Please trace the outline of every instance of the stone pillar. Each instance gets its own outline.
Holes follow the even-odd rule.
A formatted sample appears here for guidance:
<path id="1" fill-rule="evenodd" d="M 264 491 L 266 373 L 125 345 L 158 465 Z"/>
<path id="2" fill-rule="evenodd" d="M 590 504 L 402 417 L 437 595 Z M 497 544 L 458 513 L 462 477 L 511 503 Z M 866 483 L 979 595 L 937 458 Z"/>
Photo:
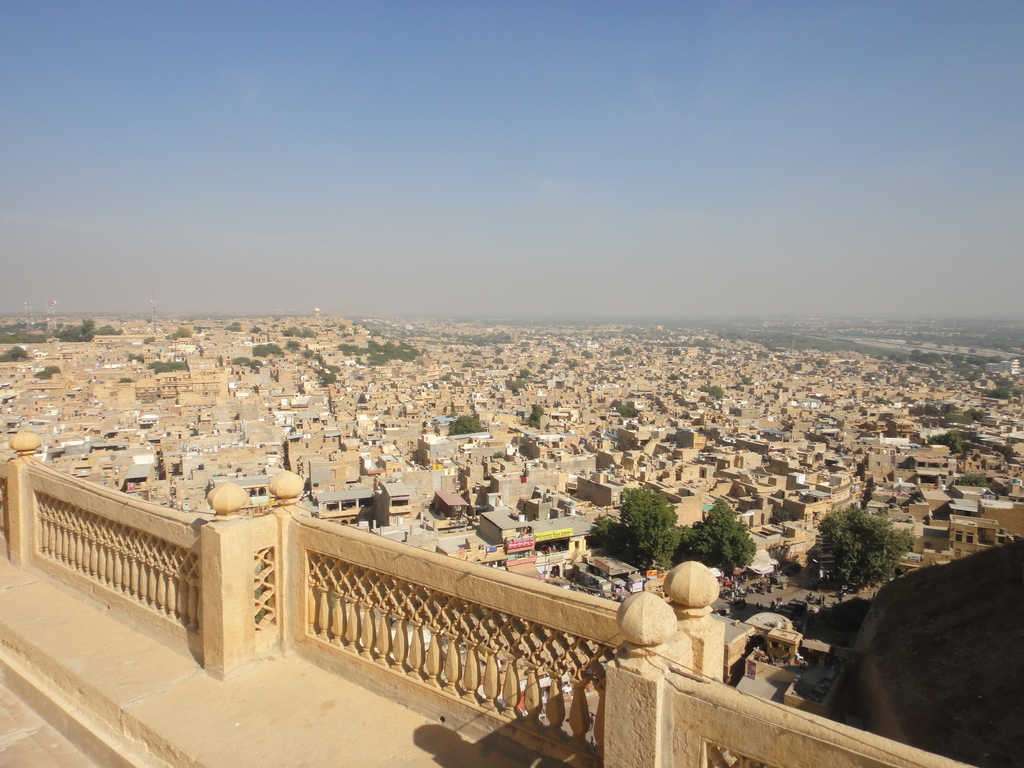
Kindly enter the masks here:
<path id="1" fill-rule="evenodd" d="M 23 567 L 28 564 L 35 538 L 35 501 L 28 477 L 28 466 L 35 461 L 34 455 L 42 443 L 41 436 L 25 431 L 16 434 L 10 438 L 9 445 L 18 455 L 9 461 L 6 494 L 7 516 L 7 525 L 6 536 L 8 557 L 12 564 L 18 567 Z"/>
<path id="2" fill-rule="evenodd" d="M 717 580 L 707 567 L 698 562 L 690 561 L 676 566 L 669 574 L 664 583 L 664 593 L 671 603 L 677 617 L 679 632 L 689 637 L 692 648 L 692 662 L 689 668 L 696 674 L 718 681 L 723 681 L 724 653 L 724 627 L 722 623 L 710 617 L 711 606 L 720 593 Z"/>
<path id="3" fill-rule="evenodd" d="M 233 676 L 254 660 L 255 651 L 254 551 L 251 532 L 246 520 L 238 517 L 238 510 L 248 502 L 248 494 L 235 483 L 223 483 L 209 492 L 207 499 L 216 512 L 216 518 L 201 528 L 201 626 L 203 641 L 204 667 L 209 675 L 222 680 Z"/>
<path id="4" fill-rule="evenodd" d="M 278 587 L 277 591 L 280 643 L 281 651 L 285 652 L 292 646 L 296 632 L 302 631 L 302 617 L 303 595 L 295 585 L 305 585 L 301 579 L 293 579 L 293 569 L 298 567 L 300 574 L 303 567 L 300 553 L 293 553 L 293 535 L 292 516 L 301 512 L 297 502 L 305 487 L 305 481 L 301 476 L 286 470 L 274 476 L 270 482 L 269 491 L 279 501 L 273 512 L 278 525 L 277 565 Z"/>
<path id="5" fill-rule="evenodd" d="M 608 714 L 604 721 L 605 767 L 610 768 L 670 768 L 672 761 L 671 733 L 672 729 L 670 702 L 666 700 L 665 675 L 680 649 L 673 641 L 677 638 L 677 620 L 671 607 L 654 593 L 642 592 L 629 597 L 618 609 L 617 621 L 624 643 L 607 669 L 606 695 L 602 706 Z"/>

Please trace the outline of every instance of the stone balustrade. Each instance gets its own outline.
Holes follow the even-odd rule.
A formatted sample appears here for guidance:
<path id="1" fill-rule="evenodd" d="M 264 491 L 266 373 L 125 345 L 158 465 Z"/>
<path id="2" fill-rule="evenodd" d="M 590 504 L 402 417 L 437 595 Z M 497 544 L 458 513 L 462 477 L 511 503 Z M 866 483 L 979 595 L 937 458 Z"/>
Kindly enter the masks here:
<path id="1" fill-rule="evenodd" d="M 362 531 L 311 518 L 297 503 L 305 481 L 288 471 L 274 477 L 270 490 L 276 502 L 268 514 L 243 516 L 248 494 L 230 482 L 217 486 L 208 496 L 213 513 L 182 514 L 59 474 L 33 459 L 40 438 L 23 432 L 9 441 L 17 456 L 0 467 L 0 519 L 8 557 L 15 566 L 39 572 L 83 593 L 166 643 L 192 655 L 217 679 L 238 676 L 270 652 L 292 654 L 390 697 L 475 739 L 497 734 L 576 766 L 732 768 L 947 768 L 958 763 L 739 692 L 722 683 L 723 627 L 708 615 L 718 587 L 707 568 L 695 562 L 676 566 L 664 583 L 664 597 L 645 591 L 618 605 L 522 577 L 416 549 Z"/>

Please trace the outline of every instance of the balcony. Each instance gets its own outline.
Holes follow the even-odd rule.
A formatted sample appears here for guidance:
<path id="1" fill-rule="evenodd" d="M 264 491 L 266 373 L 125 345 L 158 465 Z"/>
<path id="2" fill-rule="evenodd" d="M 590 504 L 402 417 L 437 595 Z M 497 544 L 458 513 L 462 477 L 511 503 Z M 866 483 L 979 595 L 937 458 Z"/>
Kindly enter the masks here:
<path id="1" fill-rule="evenodd" d="M 944 767 L 959 764 L 839 724 L 744 695 L 720 682 L 724 630 L 706 615 L 718 585 L 703 566 L 690 562 L 675 568 L 666 584 L 667 599 L 643 592 L 620 607 L 603 600 L 398 544 L 366 532 L 311 518 L 296 503 L 303 481 L 289 472 L 276 476 L 271 491 L 277 502 L 267 516 L 240 516 L 248 497 L 239 487 L 224 483 L 210 493 L 215 514 L 182 514 L 57 473 L 33 458 L 39 439 L 23 432 L 10 440 L 17 456 L 0 466 L 0 498 L 7 562 L 0 561 L 0 667 L 5 685 L 99 764 L 153 766 L 322 765 L 506 765 L 560 762 L 572 766 L 781 768 L 785 766 Z"/>

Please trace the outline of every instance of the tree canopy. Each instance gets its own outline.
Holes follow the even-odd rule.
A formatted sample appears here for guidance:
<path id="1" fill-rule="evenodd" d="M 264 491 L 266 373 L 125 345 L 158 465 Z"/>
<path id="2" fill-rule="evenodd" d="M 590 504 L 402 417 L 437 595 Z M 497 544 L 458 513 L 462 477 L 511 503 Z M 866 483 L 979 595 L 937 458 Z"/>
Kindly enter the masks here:
<path id="1" fill-rule="evenodd" d="M 982 473 L 963 473 L 954 479 L 953 485 L 988 488 L 992 485 L 989 477 Z"/>
<path id="2" fill-rule="evenodd" d="M 855 585 L 865 585 L 888 581 L 894 576 L 896 567 L 904 555 L 913 549 L 914 537 L 909 531 L 895 528 L 890 518 L 872 515 L 856 505 L 832 511 L 824 517 L 819 524 L 819 532 L 823 544 L 831 552 L 837 573 L 848 583 Z"/>
<path id="3" fill-rule="evenodd" d="M 189 369 L 186 364 L 182 362 L 168 361 L 156 361 L 149 364 L 148 368 L 152 370 L 156 373 L 161 373 L 177 371 L 184 371 Z"/>
<path id="4" fill-rule="evenodd" d="M 671 504 L 655 490 L 644 487 L 623 490 L 620 519 L 606 518 L 609 522 L 600 524 L 596 533 L 603 539 L 610 554 L 642 569 L 647 569 L 655 565 L 668 567 L 679 540 L 680 530 L 677 526 L 677 515 Z"/>
<path id="5" fill-rule="evenodd" d="M 705 392 L 715 399 L 720 400 L 724 397 L 724 391 L 721 386 L 713 385 L 706 385 L 699 387 L 699 391 Z"/>
<path id="6" fill-rule="evenodd" d="M 683 529 L 676 555 L 676 561 L 696 560 L 707 566 L 727 571 L 749 564 L 753 559 L 757 548 L 747 528 L 737 519 L 736 514 L 727 503 L 719 499 L 706 514 L 705 519 L 695 524 L 690 529 Z"/>
<path id="7" fill-rule="evenodd" d="M 949 447 L 951 453 L 960 454 L 964 452 L 965 448 L 962 434 L 958 431 L 952 430 L 941 435 L 937 435 L 929 438 L 928 443 L 932 445 L 945 445 Z"/>
<path id="8" fill-rule="evenodd" d="M 42 380 L 48 380 L 52 379 L 52 376 L 61 372 L 60 366 L 49 365 L 34 374 L 35 378 Z"/>
<path id="9" fill-rule="evenodd" d="M 252 354 L 257 357 L 280 357 L 284 356 L 284 352 L 279 345 L 272 343 L 267 344 L 259 344 L 252 347 Z"/>
<path id="10" fill-rule="evenodd" d="M 0 362 L 14 362 L 29 359 L 29 354 L 25 349 L 19 346 L 12 346 L 7 352 L 0 355 Z"/>
<path id="11" fill-rule="evenodd" d="M 80 325 L 62 329 L 57 332 L 56 336 L 60 341 L 73 343 L 78 342 L 90 342 L 96 334 L 96 325 L 94 320 L 90 319 L 85 319 Z"/>
<path id="12" fill-rule="evenodd" d="M 538 429 L 541 427 L 541 419 L 545 412 L 543 407 L 536 403 L 532 408 L 528 421 L 528 425 L 533 428 Z"/>
<path id="13" fill-rule="evenodd" d="M 466 415 L 461 415 L 453 422 L 449 428 L 448 434 L 452 436 L 477 433 L 485 431 L 484 427 L 476 416 Z"/>

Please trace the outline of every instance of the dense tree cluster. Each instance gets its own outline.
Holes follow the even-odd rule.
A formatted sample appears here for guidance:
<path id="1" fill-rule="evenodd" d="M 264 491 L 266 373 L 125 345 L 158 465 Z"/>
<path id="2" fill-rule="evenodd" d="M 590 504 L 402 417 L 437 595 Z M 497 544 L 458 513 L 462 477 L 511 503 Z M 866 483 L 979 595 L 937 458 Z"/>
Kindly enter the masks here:
<path id="1" fill-rule="evenodd" d="M 149 364 L 148 368 L 152 370 L 156 373 L 160 373 L 189 370 L 186 364 L 182 362 L 168 361 L 156 361 Z"/>
<path id="2" fill-rule="evenodd" d="M 819 523 L 819 535 L 824 546 L 832 555 L 836 571 L 845 582 L 854 585 L 865 585 L 885 582 L 892 578 L 901 559 L 913 548 L 914 540 L 913 534 L 906 530 L 895 528 L 888 517 L 872 515 L 860 507 L 852 506 L 830 512 Z"/>
<path id="3" fill-rule="evenodd" d="M 421 355 L 420 351 L 405 342 L 388 341 L 383 344 L 370 340 L 366 348 L 351 344 L 340 344 L 337 349 L 344 354 L 363 359 L 367 365 L 382 365 L 393 360 L 397 360 L 409 362 L 414 360 Z"/>
<path id="4" fill-rule="evenodd" d="M 61 329 L 56 334 L 57 338 L 63 342 L 75 343 L 88 342 L 92 340 L 96 334 L 96 328 L 95 321 L 91 319 L 86 319 L 79 325 Z"/>
<path id="5" fill-rule="evenodd" d="M 709 510 L 704 520 L 689 528 L 680 528 L 674 507 L 654 489 L 644 487 L 624 490 L 619 520 L 609 517 L 596 521 L 594 533 L 612 555 L 644 569 L 654 566 L 666 567 L 685 560 L 696 560 L 708 566 L 728 570 L 751 563 L 757 547 L 746 528 L 738 521 L 734 512 L 726 503 L 720 500 Z"/>
<path id="6" fill-rule="evenodd" d="M 690 528 L 682 529 L 679 545 L 676 554 L 676 561 L 696 560 L 710 567 L 714 567 L 726 571 L 749 564 L 756 553 L 756 546 L 746 526 L 737 519 L 736 514 L 727 503 L 719 499 L 706 514 L 704 520 L 696 523 Z"/>

